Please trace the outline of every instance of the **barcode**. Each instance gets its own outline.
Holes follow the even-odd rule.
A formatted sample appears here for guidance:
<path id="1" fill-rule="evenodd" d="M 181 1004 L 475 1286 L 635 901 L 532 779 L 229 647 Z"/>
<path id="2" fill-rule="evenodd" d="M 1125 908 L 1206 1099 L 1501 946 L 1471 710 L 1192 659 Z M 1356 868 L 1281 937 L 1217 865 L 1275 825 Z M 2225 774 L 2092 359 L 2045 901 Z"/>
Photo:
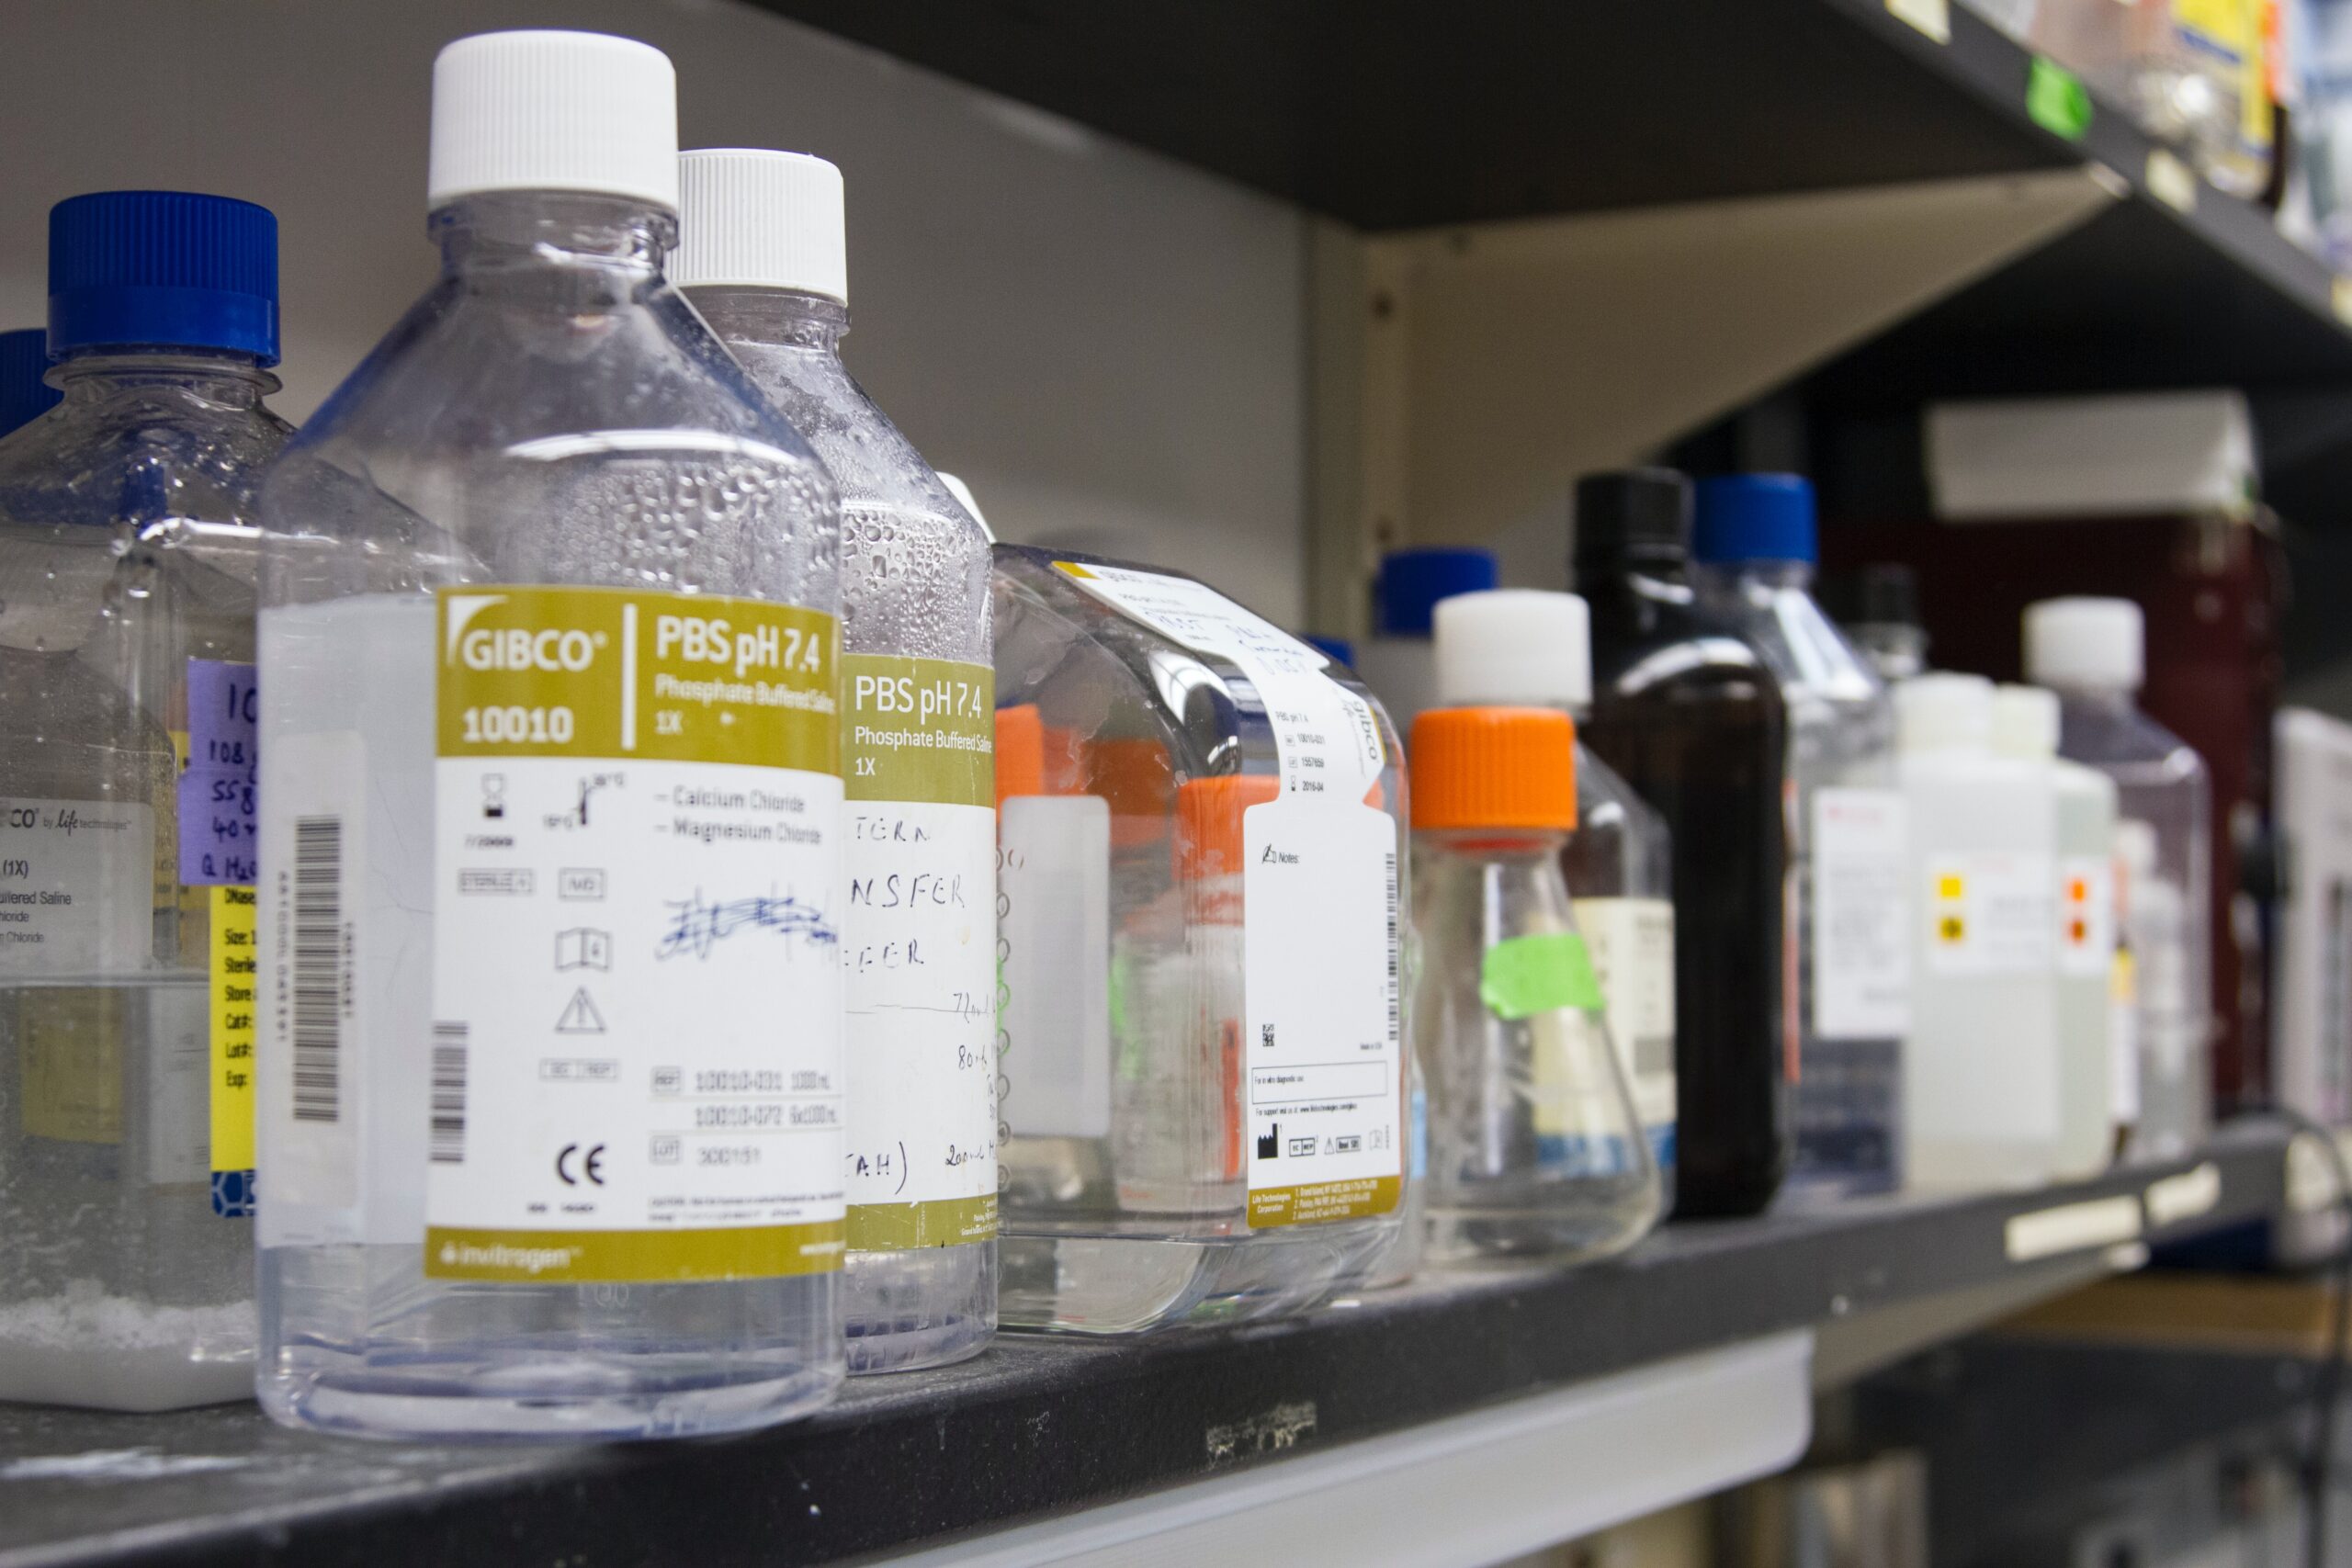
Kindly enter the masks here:
<path id="1" fill-rule="evenodd" d="M 1386 991 L 1388 1040 L 1393 1050 L 1401 1043 L 1399 967 L 1400 956 L 1398 859 L 1393 851 L 1385 856 L 1386 933 Z"/>
<path id="2" fill-rule="evenodd" d="M 431 1069 L 431 1114 L 430 1163 L 463 1164 L 466 1123 L 469 1025 L 462 1023 L 436 1023 L 434 1027 Z"/>
<path id="3" fill-rule="evenodd" d="M 334 1123 L 340 1120 L 340 1031 L 345 992 L 344 923 L 341 903 L 342 822 L 339 817 L 308 817 L 296 819 L 292 904 L 292 960 L 293 1115 L 298 1122 Z"/>

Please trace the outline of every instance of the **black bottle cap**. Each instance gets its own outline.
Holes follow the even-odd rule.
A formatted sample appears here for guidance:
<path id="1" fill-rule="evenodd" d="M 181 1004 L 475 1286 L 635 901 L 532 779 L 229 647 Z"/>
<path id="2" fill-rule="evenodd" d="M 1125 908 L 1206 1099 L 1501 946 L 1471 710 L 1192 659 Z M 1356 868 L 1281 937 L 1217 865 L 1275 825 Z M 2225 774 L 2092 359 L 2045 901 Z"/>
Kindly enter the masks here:
<path id="1" fill-rule="evenodd" d="M 1920 626 L 1916 571 L 1909 566 L 1898 563 L 1873 563 L 1856 570 L 1829 575 L 1820 583 L 1817 598 L 1824 610 L 1840 626 L 1879 625 Z"/>
<path id="2" fill-rule="evenodd" d="M 1576 486 L 1571 564 L 1576 581 L 1634 565 L 1674 567 L 1687 559 L 1692 508 L 1691 486 L 1681 473 L 1660 467 L 1588 474 Z"/>

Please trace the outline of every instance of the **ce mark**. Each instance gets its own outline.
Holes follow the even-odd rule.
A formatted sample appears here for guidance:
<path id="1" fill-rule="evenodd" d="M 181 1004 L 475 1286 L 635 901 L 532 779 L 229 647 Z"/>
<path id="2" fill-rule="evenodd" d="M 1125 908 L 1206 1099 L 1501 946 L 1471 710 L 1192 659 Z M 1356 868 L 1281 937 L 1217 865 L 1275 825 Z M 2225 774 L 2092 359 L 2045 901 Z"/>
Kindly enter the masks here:
<path id="1" fill-rule="evenodd" d="M 581 1176 L 593 1184 L 601 1186 L 605 1183 L 601 1170 L 606 1145 L 600 1144 L 591 1146 L 583 1154 L 577 1143 L 565 1145 L 555 1159 L 555 1172 L 566 1186 L 578 1186 Z M 576 1167 L 579 1176 L 573 1175 L 575 1155 L 579 1156 Z"/>

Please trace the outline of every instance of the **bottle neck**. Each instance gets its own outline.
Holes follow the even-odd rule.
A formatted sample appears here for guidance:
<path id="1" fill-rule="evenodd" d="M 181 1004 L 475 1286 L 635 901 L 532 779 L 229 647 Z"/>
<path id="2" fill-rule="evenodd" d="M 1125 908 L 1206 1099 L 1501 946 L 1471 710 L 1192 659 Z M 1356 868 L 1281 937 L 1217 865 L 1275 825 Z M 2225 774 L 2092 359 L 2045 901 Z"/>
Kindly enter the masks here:
<path id="1" fill-rule="evenodd" d="M 2122 716 L 2135 711 L 2136 689 L 2075 684 L 2054 681 L 2043 683 L 2065 703 L 2076 707 Z"/>
<path id="2" fill-rule="evenodd" d="M 1747 585 L 1774 590 L 1809 590 L 1815 575 L 1814 562 L 1797 559 L 1747 559 L 1693 563 L 1692 577 L 1702 587 Z"/>
<path id="3" fill-rule="evenodd" d="M 1416 829 L 1415 841 L 1433 857 L 1470 867 L 1490 863 L 1532 870 L 1553 863 L 1570 839 L 1567 830 L 1494 828 Z"/>
<path id="4" fill-rule="evenodd" d="M 215 404 L 233 409 L 259 410 L 265 398 L 279 389 L 281 381 L 253 355 L 223 350 L 175 347 L 146 350 L 96 349 L 74 353 L 51 367 L 45 379 L 62 392 L 67 406 L 91 406 L 144 388 L 192 392 Z"/>
<path id="5" fill-rule="evenodd" d="M 1575 572 L 1577 590 L 1588 601 L 1596 648 L 1648 635 L 1662 615 L 1692 604 L 1691 589 L 1680 577 L 1685 566 L 1680 559 L 1623 558 L 1577 561 Z"/>
<path id="6" fill-rule="evenodd" d="M 634 198 L 548 191 L 494 191 L 458 197 L 433 212 L 430 228 L 443 253 L 443 272 L 484 291 L 558 295 L 556 302 L 571 309 L 625 302 L 662 279 L 662 267 L 677 237 L 675 214 Z"/>
<path id="7" fill-rule="evenodd" d="M 722 342 L 754 344 L 839 358 L 841 343 L 851 328 L 846 305 L 827 296 L 778 288 L 724 285 L 694 286 L 686 291 L 694 306 Z"/>

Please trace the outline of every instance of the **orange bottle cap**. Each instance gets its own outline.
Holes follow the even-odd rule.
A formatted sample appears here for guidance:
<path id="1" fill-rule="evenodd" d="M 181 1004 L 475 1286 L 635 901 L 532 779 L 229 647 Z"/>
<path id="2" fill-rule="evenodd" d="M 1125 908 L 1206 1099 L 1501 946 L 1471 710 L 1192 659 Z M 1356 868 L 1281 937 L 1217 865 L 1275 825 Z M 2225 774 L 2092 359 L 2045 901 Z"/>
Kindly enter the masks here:
<path id="1" fill-rule="evenodd" d="M 1110 805 L 1112 842 L 1116 848 L 1131 848 L 1166 838 L 1177 792 L 1173 768 L 1167 746 L 1156 738 L 1111 738 L 1095 739 L 1084 747 L 1085 792 L 1103 798 Z"/>
<path id="2" fill-rule="evenodd" d="M 1182 785 L 1177 792 L 1175 868 L 1178 879 L 1194 881 L 1220 875 L 1239 874 L 1243 866 L 1243 817 L 1248 807 L 1275 800 L 1281 795 L 1280 780 L 1272 774 L 1238 774 L 1195 779 Z"/>
<path id="3" fill-rule="evenodd" d="M 1045 795 L 1044 727 L 1038 707 L 1032 703 L 1000 708 L 996 715 L 995 747 L 995 798 L 1000 810 L 1007 796 Z"/>
<path id="4" fill-rule="evenodd" d="M 1412 824 L 1416 829 L 1573 829 L 1577 823 L 1574 723 L 1566 713 L 1555 709 L 1487 706 L 1436 709 L 1424 712 L 1415 721 L 1408 752 Z"/>

